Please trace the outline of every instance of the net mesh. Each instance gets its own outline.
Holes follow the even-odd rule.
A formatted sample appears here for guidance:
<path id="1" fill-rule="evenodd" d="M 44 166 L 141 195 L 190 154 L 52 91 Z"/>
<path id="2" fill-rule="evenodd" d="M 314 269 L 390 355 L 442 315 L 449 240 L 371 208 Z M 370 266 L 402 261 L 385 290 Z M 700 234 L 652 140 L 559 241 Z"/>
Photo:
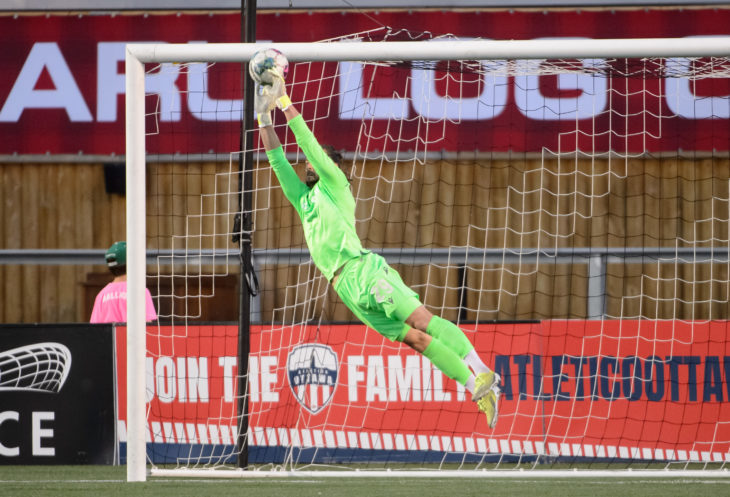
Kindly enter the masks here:
<path id="1" fill-rule="evenodd" d="M 165 64 L 151 69 L 148 77 L 179 81 L 178 101 L 160 92 L 148 96 L 148 248 L 158 252 L 147 273 L 161 323 L 148 327 L 148 454 L 152 463 L 204 468 L 234 466 L 239 456 L 236 443 L 242 433 L 249 465 L 256 467 L 449 468 L 559 467 L 586 463 L 593 467 L 683 467 L 695 463 L 725 466 L 730 454 L 727 321 L 730 264 L 728 260 L 730 113 L 728 59 L 638 59 L 297 63 L 290 68 L 287 91 L 318 139 L 343 151 L 357 204 L 356 227 L 365 247 L 383 254 L 431 312 L 457 323 L 504 381 L 498 426 L 491 431 L 462 386 L 444 376 L 423 357 L 359 324 L 311 262 L 297 214 L 284 197 L 254 132 L 254 150 L 240 150 L 242 64 Z M 248 374 L 238 378 L 238 288 L 243 278 L 254 291 Z M 245 162 L 251 163 L 251 233 L 245 233 L 236 221 Z M 361 42 L 435 39 L 431 34 L 374 31 L 332 41 Z M 274 124 L 290 162 L 300 169 L 306 161 L 279 113 Z M 237 238 L 251 236 L 255 275 L 241 275 Z M 238 399 L 247 403 L 247 415 L 238 416 Z M 195 120 L 178 118 L 186 106 Z M 214 139 L 202 131 L 215 125 Z"/>

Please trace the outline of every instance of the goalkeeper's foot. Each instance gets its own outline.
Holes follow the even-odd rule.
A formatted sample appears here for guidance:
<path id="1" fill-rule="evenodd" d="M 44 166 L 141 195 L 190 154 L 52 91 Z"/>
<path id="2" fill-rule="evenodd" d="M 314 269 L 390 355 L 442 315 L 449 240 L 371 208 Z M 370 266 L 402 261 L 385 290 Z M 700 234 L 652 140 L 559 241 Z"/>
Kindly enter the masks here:
<path id="1" fill-rule="evenodd" d="M 485 413 L 487 420 L 488 426 L 491 430 L 496 426 L 498 415 L 498 403 L 501 392 L 500 387 L 495 386 L 483 397 L 477 402 L 480 411 Z"/>
<path id="2" fill-rule="evenodd" d="M 499 385 L 500 379 L 499 375 L 493 372 L 479 374 L 475 381 L 475 391 L 472 398 L 476 400 L 479 410 L 485 414 L 489 428 L 492 429 L 496 426 L 498 415 L 498 403 L 501 392 Z"/>
<path id="3" fill-rule="evenodd" d="M 472 401 L 477 402 L 489 393 L 492 388 L 499 385 L 500 380 L 500 376 L 491 370 L 489 373 L 481 373 L 476 376 L 474 384 L 475 385 L 472 397 Z"/>

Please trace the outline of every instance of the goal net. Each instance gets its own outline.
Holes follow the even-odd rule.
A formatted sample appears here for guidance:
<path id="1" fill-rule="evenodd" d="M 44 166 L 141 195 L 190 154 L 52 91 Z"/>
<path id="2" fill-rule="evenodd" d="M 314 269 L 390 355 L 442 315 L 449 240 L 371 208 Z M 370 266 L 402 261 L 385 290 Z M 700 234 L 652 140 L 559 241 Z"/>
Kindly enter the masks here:
<path id="1" fill-rule="evenodd" d="M 242 147 L 243 87 L 248 57 L 260 46 L 133 46 L 136 60 L 128 64 L 128 204 L 130 280 L 128 415 L 120 422 L 130 467 L 151 466 L 154 475 L 174 467 L 184 474 L 249 475 L 320 470 L 322 474 L 377 470 L 481 474 L 514 469 L 724 469 L 730 460 L 730 343 L 728 339 L 730 180 L 730 50 L 727 38 L 671 40 L 545 40 L 530 42 L 495 42 L 376 30 L 318 44 L 277 46 L 291 59 L 287 91 L 318 139 L 343 153 L 356 203 L 356 228 L 365 248 L 383 254 L 431 312 L 460 325 L 486 363 L 503 377 L 498 424 L 492 431 L 464 389 L 408 347 L 389 341 L 357 321 L 311 262 L 298 218 L 268 164 L 256 129 L 243 131 L 252 147 Z M 273 123 L 290 162 L 302 172 L 306 160 L 279 112 Z M 160 321 L 145 328 L 140 294 L 145 282 L 154 294 Z M 239 288 L 250 301 L 250 328 L 239 329 Z M 251 242 L 253 270 L 241 272 L 240 243 Z"/>

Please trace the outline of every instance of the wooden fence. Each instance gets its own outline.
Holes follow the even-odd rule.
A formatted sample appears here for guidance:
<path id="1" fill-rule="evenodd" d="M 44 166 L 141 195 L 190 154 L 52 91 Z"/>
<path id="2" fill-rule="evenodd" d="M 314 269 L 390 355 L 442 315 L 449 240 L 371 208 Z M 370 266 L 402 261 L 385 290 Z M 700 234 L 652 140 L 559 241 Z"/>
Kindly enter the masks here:
<path id="1" fill-rule="evenodd" d="M 730 162 L 726 157 L 691 160 L 664 158 L 582 160 L 570 159 L 432 161 L 424 165 L 371 162 L 356 165 L 353 187 L 358 196 L 357 217 L 370 219 L 357 225 L 365 246 L 370 248 L 471 246 L 476 248 L 665 247 L 727 247 L 728 237 Z M 125 196 L 105 191 L 103 164 L 24 164 L 0 164 L 0 249 L 102 249 L 125 237 Z M 406 282 L 416 287 L 428 305 L 452 319 L 496 319 L 585 318 L 587 268 L 583 260 L 572 264 L 488 264 L 458 268 L 398 265 Z M 148 178 L 148 244 L 156 248 L 236 249 L 230 238 L 233 220 L 229 210 L 236 205 L 237 175 L 229 176 L 229 164 L 212 162 L 191 164 L 150 164 Z M 606 313 L 610 316 L 643 317 L 727 318 L 728 264 L 613 264 L 606 269 Z M 0 265 L 0 322 L 71 322 L 88 320 L 89 304 L 107 271 L 101 260 L 95 266 Z M 306 294 L 325 293 L 326 285 L 313 280 L 317 273 L 298 264 L 259 267 L 261 315 L 289 320 L 291 313 L 324 313 L 327 319 L 346 320 L 351 316 L 331 292 L 308 309 L 293 305 Z M 253 238 L 254 248 L 303 248 L 304 244 L 300 223 L 264 162 L 256 168 L 255 229 Z M 229 284 L 239 276 L 235 259 L 226 271 Z M 298 285 L 286 290 L 284 283 Z"/>

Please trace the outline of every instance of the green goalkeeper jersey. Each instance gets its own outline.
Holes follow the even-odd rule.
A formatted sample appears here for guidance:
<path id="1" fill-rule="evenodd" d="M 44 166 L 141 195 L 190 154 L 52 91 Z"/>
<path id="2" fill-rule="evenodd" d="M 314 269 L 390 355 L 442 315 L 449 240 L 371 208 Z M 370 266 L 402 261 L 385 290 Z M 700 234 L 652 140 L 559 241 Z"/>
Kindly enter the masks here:
<path id="1" fill-rule="evenodd" d="M 283 192 L 300 216 L 306 241 L 315 264 L 328 280 L 332 279 L 336 271 L 346 262 L 367 252 L 363 249 L 355 228 L 355 203 L 347 177 L 324 151 L 303 119 L 301 115 L 290 120 L 289 125 L 299 146 L 319 176 L 319 180 L 311 189 L 301 181 L 286 157 L 281 146 L 267 152 L 268 159 L 281 185 Z"/>

